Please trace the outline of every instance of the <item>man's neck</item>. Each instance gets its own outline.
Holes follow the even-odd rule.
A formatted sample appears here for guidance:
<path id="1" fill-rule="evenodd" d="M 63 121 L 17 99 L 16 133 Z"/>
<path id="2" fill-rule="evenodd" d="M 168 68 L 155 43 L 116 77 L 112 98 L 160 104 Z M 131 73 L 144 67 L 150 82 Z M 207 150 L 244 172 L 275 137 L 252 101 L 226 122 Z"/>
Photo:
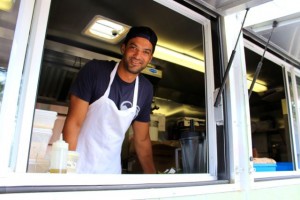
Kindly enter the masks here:
<path id="1" fill-rule="evenodd" d="M 118 68 L 117 72 L 120 78 L 125 82 L 130 83 L 134 82 L 136 78 L 138 75 L 139 74 L 135 74 L 131 73 L 125 69 L 125 68 L 122 63 L 121 61 L 118 66 Z"/>

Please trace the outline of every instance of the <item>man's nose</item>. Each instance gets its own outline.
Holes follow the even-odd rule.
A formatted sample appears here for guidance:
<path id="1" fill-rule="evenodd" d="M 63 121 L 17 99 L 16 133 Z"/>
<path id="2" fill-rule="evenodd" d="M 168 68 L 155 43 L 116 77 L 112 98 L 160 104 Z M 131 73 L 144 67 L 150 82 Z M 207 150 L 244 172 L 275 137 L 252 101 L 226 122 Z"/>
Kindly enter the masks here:
<path id="1" fill-rule="evenodd" d="M 138 58 L 139 57 L 141 56 L 142 51 L 138 49 L 136 49 L 135 53 L 134 51 L 134 56 Z"/>

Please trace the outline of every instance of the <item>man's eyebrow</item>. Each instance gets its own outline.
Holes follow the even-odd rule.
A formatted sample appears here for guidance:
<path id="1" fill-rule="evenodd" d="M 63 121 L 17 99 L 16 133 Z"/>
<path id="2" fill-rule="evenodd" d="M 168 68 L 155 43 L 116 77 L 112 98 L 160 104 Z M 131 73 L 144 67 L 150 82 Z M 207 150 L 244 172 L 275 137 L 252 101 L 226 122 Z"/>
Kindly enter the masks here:
<path id="1" fill-rule="evenodd" d="M 138 47 L 138 45 L 134 42 L 129 42 L 128 45 L 132 45 L 136 47 Z M 152 52 L 154 50 L 151 48 L 146 48 L 142 50 L 144 51 L 148 51 Z"/>

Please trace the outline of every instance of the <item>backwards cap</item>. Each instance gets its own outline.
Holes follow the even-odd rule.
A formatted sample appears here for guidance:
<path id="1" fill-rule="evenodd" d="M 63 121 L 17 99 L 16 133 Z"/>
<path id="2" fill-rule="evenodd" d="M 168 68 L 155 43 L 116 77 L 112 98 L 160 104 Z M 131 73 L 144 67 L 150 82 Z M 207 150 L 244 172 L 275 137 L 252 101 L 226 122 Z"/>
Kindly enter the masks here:
<path id="1" fill-rule="evenodd" d="M 141 27 L 132 27 L 127 34 L 126 38 L 125 36 L 124 44 L 127 44 L 129 40 L 135 37 L 141 37 L 146 39 L 152 44 L 153 50 L 153 54 L 154 52 L 157 41 L 157 37 L 155 33 L 151 28 L 147 27 L 139 26 Z"/>

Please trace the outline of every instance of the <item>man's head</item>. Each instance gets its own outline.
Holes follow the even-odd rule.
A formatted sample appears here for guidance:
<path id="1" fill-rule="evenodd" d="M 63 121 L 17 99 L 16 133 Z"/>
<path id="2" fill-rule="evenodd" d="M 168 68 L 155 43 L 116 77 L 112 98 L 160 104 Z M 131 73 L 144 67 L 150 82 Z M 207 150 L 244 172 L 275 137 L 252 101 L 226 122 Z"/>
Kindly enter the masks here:
<path id="1" fill-rule="evenodd" d="M 157 37 L 153 30 L 147 27 L 135 27 L 131 28 L 122 44 L 120 49 L 123 56 L 123 57 L 120 64 L 121 68 L 128 72 L 129 72 L 136 75 L 140 73 L 143 69 L 145 69 L 149 62 L 151 62 L 153 55 L 156 43 L 157 43 Z"/>
<path id="2" fill-rule="evenodd" d="M 155 33 L 151 28 L 142 26 L 138 26 L 140 27 L 132 27 L 129 31 L 123 43 L 126 45 L 130 39 L 137 37 L 141 37 L 147 39 L 152 45 L 152 55 L 154 52 L 157 41 L 157 37 Z"/>

